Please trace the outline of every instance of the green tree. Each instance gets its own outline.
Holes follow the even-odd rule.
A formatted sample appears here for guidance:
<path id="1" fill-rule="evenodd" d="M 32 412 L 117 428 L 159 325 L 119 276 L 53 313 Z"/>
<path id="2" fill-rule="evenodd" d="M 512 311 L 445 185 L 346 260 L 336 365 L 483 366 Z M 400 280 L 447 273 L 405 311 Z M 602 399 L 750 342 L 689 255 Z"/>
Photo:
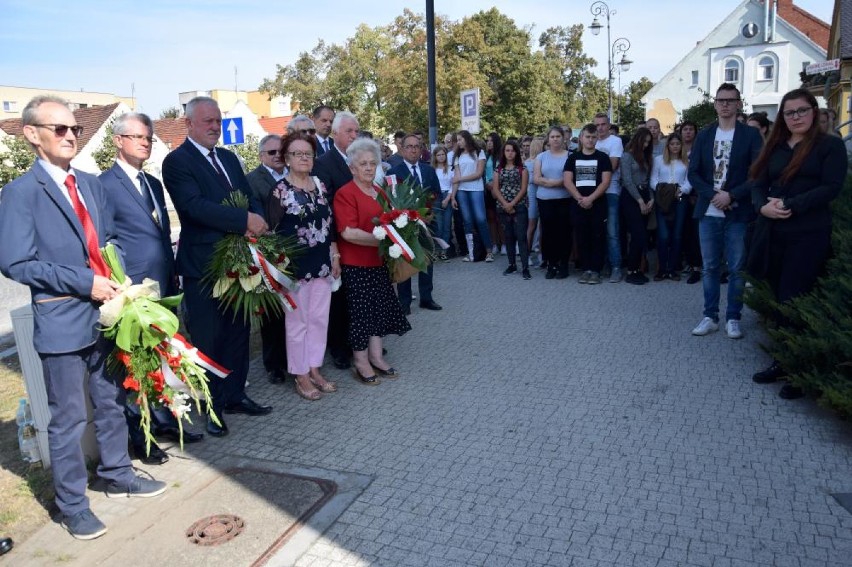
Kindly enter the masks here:
<path id="1" fill-rule="evenodd" d="M 112 167 L 117 154 L 117 148 L 113 139 L 114 135 L 113 130 L 114 119 L 107 124 L 106 133 L 98 149 L 94 151 L 92 156 L 97 166 L 101 172 L 105 171 Z"/>
<path id="2" fill-rule="evenodd" d="M 697 124 L 700 129 L 716 121 L 717 117 L 714 105 L 709 93 L 699 89 L 702 95 L 702 100 L 687 108 L 681 113 L 681 122 L 686 121 L 691 121 Z"/>
<path id="3" fill-rule="evenodd" d="M 170 107 L 163 110 L 160 114 L 159 119 L 173 119 L 181 117 L 181 110 L 177 107 Z"/>
<path id="4" fill-rule="evenodd" d="M 230 146 L 228 148 L 236 153 L 241 159 L 243 163 L 245 172 L 250 172 L 260 165 L 259 150 L 259 139 L 256 135 L 250 134 L 246 136 L 243 144 Z"/>
<path id="5" fill-rule="evenodd" d="M 654 83 L 646 77 L 643 77 L 637 81 L 634 81 L 629 84 L 624 95 L 619 97 L 617 120 L 622 132 L 626 133 L 634 130 L 639 122 L 645 119 L 645 105 L 641 101 L 642 97 L 653 87 Z"/>
<path id="6" fill-rule="evenodd" d="M 2 138 L 0 142 L 0 187 L 4 186 L 27 171 L 32 165 L 35 160 L 35 155 L 26 139 L 22 136 L 10 136 Z"/>

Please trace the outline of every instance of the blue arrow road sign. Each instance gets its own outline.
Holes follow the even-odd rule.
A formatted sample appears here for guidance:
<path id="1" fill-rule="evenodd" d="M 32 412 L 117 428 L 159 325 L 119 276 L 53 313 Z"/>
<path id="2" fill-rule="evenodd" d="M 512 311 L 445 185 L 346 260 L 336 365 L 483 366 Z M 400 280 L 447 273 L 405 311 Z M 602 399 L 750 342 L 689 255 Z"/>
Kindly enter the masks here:
<path id="1" fill-rule="evenodd" d="M 229 145 L 244 144 L 244 134 L 242 118 L 240 117 L 235 117 L 233 118 L 224 118 L 222 121 L 222 132 L 225 145 Z"/>

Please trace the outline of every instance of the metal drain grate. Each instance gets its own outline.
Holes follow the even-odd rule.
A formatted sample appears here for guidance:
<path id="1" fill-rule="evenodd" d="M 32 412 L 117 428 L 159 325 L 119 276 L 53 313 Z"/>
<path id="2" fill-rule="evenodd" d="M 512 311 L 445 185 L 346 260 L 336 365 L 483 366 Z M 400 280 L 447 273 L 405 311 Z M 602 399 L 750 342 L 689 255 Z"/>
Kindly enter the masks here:
<path id="1" fill-rule="evenodd" d="M 186 530 L 186 537 L 192 543 L 203 546 L 213 546 L 222 544 L 234 538 L 242 532 L 245 526 L 244 520 L 238 516 L 225 514 L 211 516 L 198 520 Z"/>

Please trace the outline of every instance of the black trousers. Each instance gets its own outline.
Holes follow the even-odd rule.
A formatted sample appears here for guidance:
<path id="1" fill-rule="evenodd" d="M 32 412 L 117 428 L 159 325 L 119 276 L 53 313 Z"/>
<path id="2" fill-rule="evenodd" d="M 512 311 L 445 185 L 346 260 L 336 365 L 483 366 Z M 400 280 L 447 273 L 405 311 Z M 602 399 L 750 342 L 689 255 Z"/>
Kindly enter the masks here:
<path id="1" fill-rule="evenodd" d="M 557 266 L 561 269 L 568 269 L 573 243 L 573 229 L 570 210 L 572 199 L 565 198 L 549 200 L 538 199 L 539 214 L 541 230 L 541 241 L 542 257 L 547 263 L 549 268 Z"/>
<path id="2" fill-rule="evenodd" d="M 639 270 L 642 257 L 646 250 L 647 246 L 647 229 L 648 215 L 642 215 L 638 202 L 625 191 L 620 200 L 620 205 L 622 213 L 622 219 L 629 236 L 628 252 L 627 257 L 627 269 L 631 271 Z"/>
<path id="3" fill-rule="evenodd" d="M 769 250 L 769 260 L 767 280 L 774 291 L 779 302 L 784 302 L 810 291 L 822 274 L 831 252 L 831 228 L 827 227 L 813 231 L 793 233 L 774 230 Z"/>
<path id="4" fill-rule="evenodd" d="M 346 287 L 344 283 L 337 291 L 332 293 L 329 314 L 329 322 L 327 334 L 327 347 L 332 356 L 340 358 L 345 357 L 351 357 L 352 352 L 348 340 L 349 326 L 350 322 L 346 297 Z"/>
<path id="5" fill-rule="evenodd" d="M 287 362 L 285 342 L 285 319 L 283 311 L 279 314 L 271 313 L 266 313 L 260 323 L 260 331 L 262 342 L 262 357 L 264 366 L 267 372 L 277 370 L 287 373 Z"/>
<path id="6" fill-rule="evenodd" d="M 608 206 L 605 198 L 597 198 L 590 209 L 583 209 L 576 202 L 572 202 L 572 221 L 576 230 L 576 235 L 579 255 L 578 266 L 580 270 L 598 272 L 602 270 L 605 260 L 607 239 L 606 228 Z"/>
<path id="7" fill-rule="evenodd" d="M 245 395 L 244 391 L 249 365 L 250 323 L 243 320 L 243 313 L 237 313 L 235 318 L 233 310 L 222 311 L 218 300 L 210 295 L 210 286 L 201 283 L 199 279 L 184 277 L 184 304 L 185 322 L 193 345 L 217 363 L 231 371 L 224 380 L 208 372 L 210 390 L 213 408 L 219 416 L 226 405 L 239 402 Z"/>

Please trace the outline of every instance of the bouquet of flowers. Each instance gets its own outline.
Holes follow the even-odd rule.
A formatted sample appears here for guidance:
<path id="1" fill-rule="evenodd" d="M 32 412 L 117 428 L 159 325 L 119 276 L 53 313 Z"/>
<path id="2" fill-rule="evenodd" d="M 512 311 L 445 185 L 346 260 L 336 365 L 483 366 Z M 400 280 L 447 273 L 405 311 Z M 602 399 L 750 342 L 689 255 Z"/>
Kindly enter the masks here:
<path id="1" fill-rule="evenodd" d="M 378 200 L 384 212 L 373 220 L 375 227 L 372 234 L 379 240 L 379 252 L 387 264 L 394 282 L 404 281 L 419 271 L 426 271 L 434 251 L 434 241 L 426 222 L 429 215 L 432 195 L 423 188 L 415 186 L 410 176 L 401 184 L 397 183 L 395 175 L 385 177 L 385 187 L 379 190 Z"/>
<path id="2" fill-rule="evenodd" d="M 150 444 L 153 440 L 150 430 L 152 406 L 167 407 L 177 419 L 182 445 L 183 421 L 190 422 L 190 399 L 195 400 L 197 410 L 202 414 L 201 401 L 205 401 L 211 419 L 218 422 L 212 407 L 205 369 L 224 379 L 230 372 L 203 355 L 177 332 L 179 326 L 177 317 L 172 310 L 180 304 L 183 295 L 161 298 L 158 282 L 146 278 L 141 284 L 134 285 L 124 272 L 113 245 L 109 244 L 100 251 L 111 272 L 111 279 L 123 287 L 117 296 L 101 305 L 99 322 L 104 326 L 103 335 L 116 343 L 108 363 L 113 371 L 121 370 L 125 371 L 124 388 L 129 391 L 129 398 L 139 406 L 142 430 L 146 439 L 146 451 L 150 451 Z"/>
<path id="3" fill-rule="evenodd" d="M 278 314 L 282 313 L 282 308 L 292 312 L 297 306 L 289 292 L 297 289 L 299 283 L 291 278 L 293 271 L 288 271 L 296 246 L 296 238 L 286 238 L 274 233 L 253 237 L 236 234 L 228 234 L 217 243 L 204 279 L 212 288 L 213 297 L 218 298 L 223 309 L 234 308 L 234 318 L 241 311 L 246 322 L 252 317 L 259 317 L 268 311 Z M 242 192 L 233 192 L 222 204 L 248 210 L 249 204 L 248 199 Z"/>

